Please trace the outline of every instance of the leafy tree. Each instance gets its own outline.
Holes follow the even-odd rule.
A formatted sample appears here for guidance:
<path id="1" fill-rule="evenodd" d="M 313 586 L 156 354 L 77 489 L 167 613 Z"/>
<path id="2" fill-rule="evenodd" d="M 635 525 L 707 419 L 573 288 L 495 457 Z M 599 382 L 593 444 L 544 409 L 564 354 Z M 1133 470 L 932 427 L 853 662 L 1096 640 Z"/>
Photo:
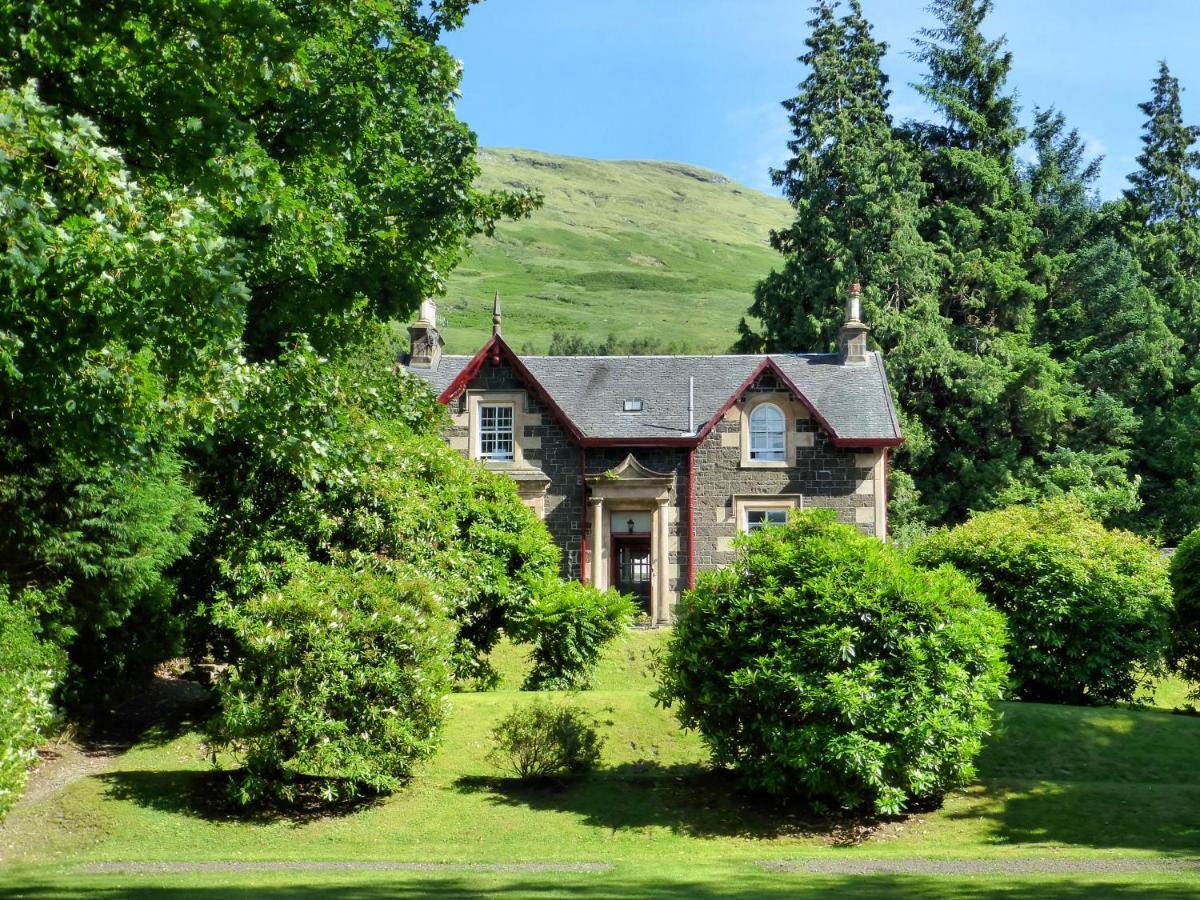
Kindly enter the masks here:
<path id="1" fill-rule="evenodd" d="M 532 644 L 530 656 L 533 666 L 524 686 L 526 690 L 584 689 L 589 687 L 604 647 L 630 626 L 636 610 L 631 599 L 611 589 L 604 591 L 576 582 L 547 579 L 531 589 L 531 601 L 523 607 L 513 610 L 509 617 L 508 630 L 518 642 Z"/>
<path id="2" fill-rule="evenodd" d="M 15 586 L 39 588 L 44 617 L 73 648 L 76 667 L 113 670 L 175 651 L 166 566 L 194 547 L 181 569 L 190 580 L 187 604 L 210 609 L 223 565 L 245 600 L 286 583 L 294 563 L 324 553 L 332 518 L 316 516 L 316 497 L 329 504 L 332 467 L 320 468 L 321 444 L 299 433 L 238 434 L 282 475 L 277 483 L 224 481 L 238 466 L 210 452 L 225 444 L 233 421 L 245 428 L 287 424 L 282 408 L 250 409 L 317 356 L 296 349 L 316 346 L 342 358 L 374 320 L 406 316 L 424 295 L 438 292 L 471 235 L 534 206 L 534 196 L 475 191 L 475 137 L 454 112 L 461 68 L 439 40 L 465 18 L 469 0 L 294 3 L 289 0 L 235 0 L 183 5 L 155 0 L 122 3 L 36 0 L 9 8 L 0 29 L 5 227 L 7 296 L 0 325 L 0 375 L 5 378 L 0 446 L 1 571 Z M 197 542 L 203 509 L 188 486 L 193 478 L 210 504 L 212 533 Z M 458 596 L 481 607 L 507 591 L 476 588 Z M 270 526 L 230 536 L 257 514 Z M 474 618 L 491 621 L 503 613 L 476 609 Z M 212 469 L 186 473 L 181 460 Z M 342 465 L 363 464 L 351 452 Z"/>
<path id="3" fill-rule="evenodd" d="M 930 567 L 950 564 L 977 579 L 983 595 L 1008 618 L 1009 652 L 1015 696 L 1034 702 L 1089 704 L 1133 700 L 1138 688 L 1161 670 L 1167 648 L 1171 590 L 1156 546 L 1130 533 L 1106 529 L 1088 515 L 1077 499 L 1059 499 L 983 513 L 954 528 L 937 531 L 913 548 L 914 560 Z"/>
<path id="4" fill-rule="evenodd" d="M 169 627 L 150 640 L 157 647 L 147 658 L 128 637 L 158 629 L 174 588 L 165 571 L 184 554 L 200 523 L 200 506 L 187 485 L 176 450 L 185 434 L 206 428 L 216 413 L 232 404 L 228 381 L 237 368 L 236 344 L 246 292 L 237 272 L 238 257 L 217 228 L 215 212 L 205 199 L 188 190 L 155 190 L 137 183 L 91 121 L 44 104 L 31 83 L 16 90 L 0 88 L 0 219 L 4 251 L 0 256 L 0 546 L 0 575 L 18 592 L 32 592 L 49 639 L 69 649 L 73 666 L 67 691 L 74 695 L 85 677 L 141 670 L 172 646 Z"/>
<path id="5" fill-rule="evenodd" d="M 243 764 L 229 785 L 233 799 L 243 806 L 274 798 L 292 802 L 310 791 L 326 800 L 347 799 L 366 791 L 381 793 L 396 789 L 417 763 L 435 750 L 445 716 L 449 679 L 447 660 L 449 629 L 428 585 L 385 577 L 367 571 L 310 564 L 298 570 L 279 590 L 266 592 L 245 603 L 221 605 L 216 616 L 229 631 L 237 648 L 234 665 L 217 684 L 221 710 L 208 726 L 215 759 L 229 751 Z"/>
<path id="6" fill-rule="evenodd" d="M 22 794 L 29 769 L 37 759 L 37 747 L 44 738 L 44 729 L 53 717 L 51 694 L 62 667 L 61 650 L 41 638 L 36 616 L 28 606 L 26 597 L 12 597 L 7 585 L 0 579 L 0 820 Z"/>
<path id="7" fill-rule="evenodd" d="M 573 592 L 557 582 L 560 556 L 543 524 L 522 504 L 512 481 L 461 457 L 440 439 L 445 412 L 425 383 L 390 371 L 380 361 L 393 357 L 382 328 L 344 359 L 324 359 L 308 345 L 298 344 L 276 363 L 254 366 L 254 380 L 240 409 L 222 420 L 199 454 L 199 491 L 213 512 L 214 527 L 185 573 L 193 619 L 193 654 L 230 652 L 227 634 L 209 626 L 212 599 L 240 603 L 281 587 L 307 561 L 367 569 L 403 579 L 427 578 L 456 628 L 453 667 L 457 678 L 489 685 L 496 677 L 486 658 L 506 627 L 537 646 L 556 677 L 569 681 L 585 678 L 596 653 L 623 625 L 622 606 L 604 597 L 593 606 L 591 594 Z M 528 611 L 519 630 L 515 618 Z"/>
<path id="8" fill-rule="evenodd" d="M 426 294 L 439 292 L 471 233 L 491 228 L 497 216 L 527 212 L 532 196 L 477 191 L 474 135 L 454 114 L 461 66 L 438 40 L 463 22 L 470 0 L 297 3 L 286 0 L 225 0 L 200 5 L 141 0 L 117 3 L 38 0 L 12 8 L 0 37 L 0 77 L 15 83 L 37 77 L 42 99 L 93 120 L 122 151 L 136 179 L 176 189 L 188 186 L 206 198 L 218 217 L 222 236 L 237 243 L 250 292 L 245 342 L 254 356 L 276 356 L 280 342 L 318 321 L 341 322 L 337 314 L 365 301 L 379 318 L 405 318 Z M 330 332 L 309 334 L 318 347 L 329 350 L 342 336 Z"/>
<path id="9" fill-rule="evenodd" d="M 735 564 L 701 575 L 695 590 L 688 593 L 661 663 L 662 684 L 655 698 L 674 707 L 683 725 L 699 730 L 717 765 L 733 767 L 753 787 L 778 796 L 802 798 L 818 809 L 862 808 L 893 815 L 922 800 L 935 799 L 969 779 L 1006 677 L 1003 619 L 985 603 L 965 576 L 947 566 L 931 573 L 915 567 L 896 551 L 850 526 L 835 524 L 829 510 L 809 510 L 795 516 L 786 527 L 765 529 L 741 539 Z"/>

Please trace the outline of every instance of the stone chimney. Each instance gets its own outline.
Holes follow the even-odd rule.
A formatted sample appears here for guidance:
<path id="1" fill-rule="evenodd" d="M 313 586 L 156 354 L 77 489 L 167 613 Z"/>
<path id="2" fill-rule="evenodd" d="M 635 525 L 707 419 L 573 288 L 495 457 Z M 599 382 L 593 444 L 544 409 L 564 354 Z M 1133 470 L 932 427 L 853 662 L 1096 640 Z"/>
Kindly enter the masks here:
<path id="1" fill-rule="evenodd" d="M 857 282 L 850 286 L 847 299 L 846 320 L 838 332 L 838 345 L 841 364 L 864 364 L 867 360 L 867 337 L 870 329 L 861 321 L 861 309 L 860 286 Z"/>
<path id="2" fill-rule="evenodd" d="M 437 329 L 436 323 L 437 315 L 436 303 L 433 298 L 426 298 L 420 305 L 418 321 L 409 326 L 410 342 L 409 365 L 414 368 L 422 368 L 437 369 L 444 345 L 444 341 Z"/>

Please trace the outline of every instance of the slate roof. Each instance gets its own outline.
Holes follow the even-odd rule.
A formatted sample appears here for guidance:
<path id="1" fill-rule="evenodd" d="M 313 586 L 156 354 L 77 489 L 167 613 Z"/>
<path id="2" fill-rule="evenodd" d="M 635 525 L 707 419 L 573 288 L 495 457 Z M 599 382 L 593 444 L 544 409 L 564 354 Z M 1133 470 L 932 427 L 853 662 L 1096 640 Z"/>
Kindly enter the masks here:
<path id="1" fill-rule="evenodd" d="M 694 378 L 694 424 L 698 432 L 735 397 L 740 387 L 765 364 L 772 364 L 801 393 L 835 438 L 835 443 L 896 444 L 901 437 L 880 353 L 871 352 L 865 364 L 841 365 L 836 354 L 802 354 L 673 356 L 518 356 L 520 362 L 586 439 L 627 439 L 640 441 L 688 438 L 689 378 Z M 436 370 L 405 367 L 409 373 L 426 379 L 440 396 L 475 358 L 469 356 L 443 355 Z M 623 412 L 624 399 L 642 399 L 642 412 Z"/>

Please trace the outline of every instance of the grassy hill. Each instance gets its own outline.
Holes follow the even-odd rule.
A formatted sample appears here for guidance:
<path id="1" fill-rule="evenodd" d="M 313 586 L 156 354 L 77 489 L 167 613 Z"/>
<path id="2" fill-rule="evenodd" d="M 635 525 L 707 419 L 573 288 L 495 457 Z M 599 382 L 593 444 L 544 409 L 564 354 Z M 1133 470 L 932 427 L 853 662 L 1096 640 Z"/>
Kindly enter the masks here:
<path id="1" fill-rule="evenodd" d="M 748 306 L 753 285 L 775 265 L 779 256 L 767 244 L 768 231 L 791 220 L 787 202 L 738 184 L 717 173 L 684 164 L 665 162 L 608 162 L 510 149 L 481 150 L 482 187 L 537 188 L 545 195 L 545 205 L 528 220 L 501 225 L 494 238 L 477 237 L 472 253 L 454 274 L 439 310 L 446 318 L 447 352 L 471 353 L 490 335 L 491 297 L 499 289 L 503 300 L 506 338 L 516 347 L 545 352 L 553 331 L 575 332 L 595 341 L 615 332 L 625 338 L 649 336 L 699 352 L 723 352 L 734 341 L 736 324 Z"/>

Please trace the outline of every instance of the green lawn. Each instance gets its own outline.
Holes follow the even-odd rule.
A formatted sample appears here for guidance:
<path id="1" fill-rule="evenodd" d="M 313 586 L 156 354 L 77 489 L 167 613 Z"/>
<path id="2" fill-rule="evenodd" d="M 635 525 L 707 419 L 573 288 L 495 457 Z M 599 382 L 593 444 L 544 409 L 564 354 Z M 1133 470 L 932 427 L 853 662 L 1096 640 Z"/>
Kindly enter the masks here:
<path id="1" fill-rule="evenodd" d="M 81 779 L 41 802 L 19 808 L 0 830 L 0 897 L 453 897 L 484 893 L 547 897 L 720 897 L 753 896 L 1051 897 L 1200 896 L 1200 873 L 1014 875 L 834 876 L 768 872 L 755 863 L 768 860 L 1083 859 L 1090 867 L 1108 859 L 1187 859 L 1200 848 L 1200 719 L 1153 709 L 1083 709 L 1004 703 L 1002 723 L 980 761 L 979 781 L 937 811 L 886 824 L 860 842 L 841 845 L 855 830 L 807 820 L 797 811 L 766 806 L 741 797 L 726 779 L 705 771 L 703 745 L 649 699 L 649 657 L 665 632 L 634 632 L 608 652 L 595 690 L 578 695 L 600 722 L 606 738 L 603 771 L 570 787 L 530 789 L 502 780 L 486 760 L 490 723 L 528 695 L 519 694 L 522 658 L 509 646 L 496 654 L 505 682 L 497 692 L 456 695 L 443 749 L 402 794 L 344 815 L 305 821 L 246 821 L 204 813 L 212 786 L 198 738 L 192 733 L 152 736 L 121 757 L 111 773 Z M 110 862 L 172 863 L 222 860 L 450 863 L 461 868 L 431 871 L 169 872 L 81 875 L 76 866 Z M 609 870 L 583 872 L 471 871 L 466 864 L 608 864 Z"/>
<path id="2" fill-rule="evenodd" d="M 472 253 L 451 275 L 446 296 L 439 303 L 448 353 L 474 353 L 490 335 L 493 292 L 501 291 L 504 309 L 504 336 L 516 348 L 546 353 L 553 331 L 574 332 L 598 341 L 613 332 L 624 338 L 652 337 L 699 352 L 726 352 L 737 337 L 735 327 L 751 302 L 754 285 L 782 259 L 767 244 L 769 231 L 790 223 L 792 213 L 786 201 L 746 187 L 705 169 L 668 162 L 601 161 L 512 149 L 484 149 L 479 155 L 484 174 L 479 185 L 488 188 L 538 188 L 546 202 L 530 219 L 499 225 L 494 237 L 479 236 L 472 243 Z"/>

